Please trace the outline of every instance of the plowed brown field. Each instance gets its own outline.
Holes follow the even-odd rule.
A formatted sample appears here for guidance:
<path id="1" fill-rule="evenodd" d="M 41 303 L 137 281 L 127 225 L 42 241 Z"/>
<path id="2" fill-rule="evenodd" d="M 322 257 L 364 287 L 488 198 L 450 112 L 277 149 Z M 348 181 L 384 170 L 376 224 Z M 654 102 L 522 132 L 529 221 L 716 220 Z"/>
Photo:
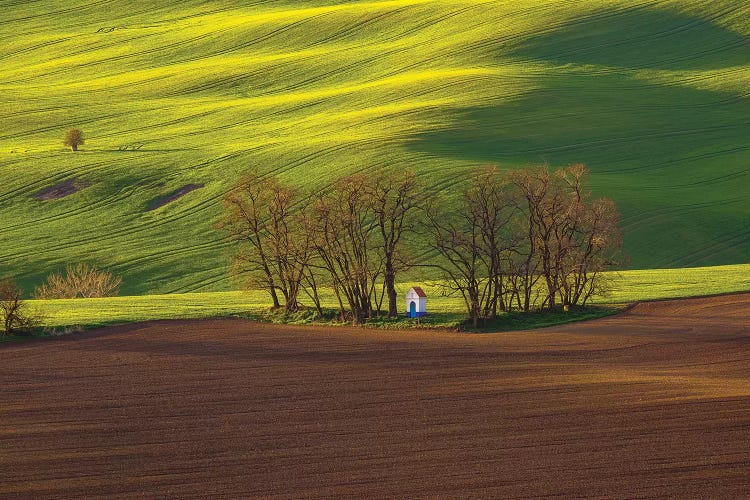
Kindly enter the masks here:
<path id="1" fill-rule="evenodd" d="M 617 317 L 551 329 L 486 335 L 412 331 L 390 332 L 343 328 L 305 328 L 226 320 L 156 322 L 110 328 L 63 338 L 0 346 L 0 497 L 58 498 L 82 496 L 215 497 L 287 496 L 398 497 L 516 497 L 561 496 L 750 498 L 750 294 L 723 297 L 642 304 Z"/>

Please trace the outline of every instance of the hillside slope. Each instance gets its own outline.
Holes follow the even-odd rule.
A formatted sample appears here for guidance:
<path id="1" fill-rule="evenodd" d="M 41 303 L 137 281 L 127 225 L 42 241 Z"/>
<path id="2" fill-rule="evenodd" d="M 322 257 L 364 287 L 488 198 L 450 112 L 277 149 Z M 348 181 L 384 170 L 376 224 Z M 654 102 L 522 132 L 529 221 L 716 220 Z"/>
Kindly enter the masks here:
<path id="1" fill-rule="evenodd" d="M 337 172 L 411 166 L 430 180 L 430 189 L 451 191 L 463 171 L 488 162 L 507 168 L 546 161 L 555 166 L 580 161 L 590 167 L 596 193 L 615 198 L 623 214 L 626 248 L 635 269 L 750 262 L 750 98 L 750 1 L 560 1 L 400 0 L 386 1 L 280 0 L 247 2 L 150 0 L 136 3 L 123 0 L 37 1 L 0 0 L 0 103 L 0 220 L 2 224 L 2 272 L 20 274 L 28 287 L 67 262 L 85 260 L 111 266 L 125 277 L 124 293 L 226 290 L 226 249 L 213 225 L 220 210 L 218 200 L 242 171 L 253 166 L 305 185 L 322 186 Z M 62 134 L 70 126 L 80 126 L 87 134 L 87 144 L 75 155 L 61 145 Z M 61 198 L 43 195 L 58 184 L 81 189 Z"/>

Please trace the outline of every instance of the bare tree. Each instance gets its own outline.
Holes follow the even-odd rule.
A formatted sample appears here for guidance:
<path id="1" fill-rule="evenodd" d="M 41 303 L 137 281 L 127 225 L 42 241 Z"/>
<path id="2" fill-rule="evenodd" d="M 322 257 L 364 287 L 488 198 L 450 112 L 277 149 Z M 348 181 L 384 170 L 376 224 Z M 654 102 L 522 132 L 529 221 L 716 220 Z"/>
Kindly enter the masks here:
<path id="1" fill-rule="evenodd" d="M 427 222 L 428 230 L 431 234 L 431 246 L 439 257 L 434 266 L 443 272 L 444 286 L 450 294 L 459 293 L 463 298 L 472 326 L 477 327 L 483 317 L 482 304 L 486 299 L 488 291 L 487 287 L 490 264 L 485 251 L 482 230 L 481 210 L 472 204 L 474 196 L 471 184 L 464 192 L 457 205 L 453 210 L 446 210 L 442 204 L 432 204 L 427 211 Z"/>
<path id="2" fill-rule="evenodd" d="M 495 167 L 485 167 L 474 172 L 455 207 L 449 210 L 431 208 L 428 212 L 428 228 L 432 235 L 432 247 L 440 257 L 436 265 L 444 274 L 450 293 L 460 293 L 464 300 L 472 324 L 475 328 L 481 320 L 495 317 L 499 311 L 506 311 L 518 293 L 515 287 L 519 285 L 513 260 L 522 241 L 519 202 L 510 182 L 498 173 Z"/>
<path id="3" fill-rule="evenodd" d="M 511 251 L 518 245 L 517 228 L 514 224 L 518 210 L 518 204 L 509 182 L 500 176 L 495 167 L 487 167 L 478 171 L 471 177 L 469 186 L 464 193 L 464 202 L 467 210 L 471 215 L 472 223 L 477 224 L 481 240 L 480 247 L 486 261 L 486 279 L 482 296 L 482 316 L 486 318 L 495 317 L 499 311 L 506 311 L 506 297 L 509 292 L 506 286 L 507 276 L 510 270 L 508 266 Z"/>
<path id="4" fill-rule="evenodd" d="M 36 326 L 38 321 L 27 309 L 22 290 L 13 279 L 9 278 L 0 279 L 0 315 L 2 315 L 3 335 L 10 335 L 18 331 L 28 330 Z"/>
<path id="5" fill-rule="evenodd" d="M 270 185 L 271 191 L 271 200 L 267 208 L 268 214 L 266 235 L 271 251 L 271 255 L 274 271 L 277 277 L 278 288 L 284 297 L 286 312 L 295 312 L 301 307 L 298 299 L 306 276 L 306 270 L 311 257 L 311 241 L 308 235 L 304 233 L 298 217 L 294 214 L 293 206 L 299 199 L 298 190 L 273 181 Z"/>
<path id="6" fill-rule="evenodd" d="M 550 172 L 546 166 L 513 172 L 511 178 L 523 197 L 528 218 L 528 239 L 527 262 L 529 267 L 538 267 L 546 285 L 546 296 L 541 307 L 555 307 L 559 299 L 563 305 L 576 305 L 587 300 L 595 290 L 602 271 L 613 266 L 621 247 L 621 241 L 617 225 L 619 217 L 613 202 L 606 200 L 591 200 L 586 188 L 588 172 L 584 165 L 576 164 Z"/>
<path id="7" fill-rule="evenodd" d="M 509 293 L 508 308 L 512 309 L 514 304 L 517 309 L 526 312 L 536 307 L 539 296 L 539 290 L 538 283 L 542 277 L 540 262 L 536 251 L 534 226 L 529 220 L 527 214 L 523 213 L 517 215 L 510 225 L 515 231 L 514 242 L 506 262 L 506 266 L 508 270 L 506 277 L 507 286 Z"/>
<path id="8" fill-rule="evenodd" d="M 278 179 L 271 177 L 263 178 L 253 171 L 244 175 L 235 187 L 224 198 L 224 215 L 218 226 L 226 231 L 230 240 L 238 242 L 240 247 L 235 257 L 234 271 L 247 277 L 248 287 L 264 287 L 272 297 L 274 308 L 282 307 L 278 296 L 281 292 L 287 312 L 296 311 L 300 305 L 298 300 L 302 285 L 307 275 L 307 268 L 311 255 L 311 240 L 305 237 L 305 232 L 294 206 L 302 200 L 297 189 L 281 184 Z"/>
<path id="9" fill-rule="evenodd" d="M 397 273 L 409 268 L 410 264 L 403 242 L 404 233 L 414 231 L 414 214 L 420 206 L 419 196 L 420 190 L 414 172 L 398 172 L 392 171 L 372 176 L 368 185 L 368 193 L 377 226 L 380 233 L 381 245 L 384 267 L 383 278 L 385 291 L 388 298 L 388 317 L 397 317 L 397 295 L 395 287 Z"/>
<path id="10" fill-rule="evenodd" d="M 546 283 L 548 292 L 543 305 L 554 307 L 557 292 L 561 284 L 558 266 L 568 249 L 562 241 L 563 234 L 567 232 L 571 220 L 568 216 L 570 209 L 570 200 L 563 186 L 546 167 L 521 170 L 511 174 L 515 184 L 520 190 L 525 200 L 532 243 L 530 250 L 539 260 L 543 277 Z"/>
<path id="11" fill-rule="evenodd" d="M 607 284 L 603 272 L 617 265 L 622 261 L 621 250 L 622 242 L 619 227 L 619 214 L 613 201 L 608 199 L 597 199 L 588 204 L 582 213 L 576 232 L 573 236 L 574 242 L 568 260 L 562 268 L 564 275 L 560 292 L 560 298 L 563 304 L 578 305 L 585 305 L 594 294 L 602 295 Z"/>
<path id="12" fill-rule="evenodd" d="M 99 270 L 90 264 L 80 263 L 66 266 L 64 274 L 54 273 L 47 278 L 47 282 L 36 289 L 34 294 L 36 298 L 45 299 L 76 298 L 89 298 L 115 296 L 119 294 L 122 279 L 108 272 Z"/>
<path id="13" fill-rule="evenodd" d="M 329 191 L 318 194 L 311 207 L 311 220 L 315 222 L 309 229 L 314 236 L 314 245 L 320 260 L 330 277 L 333 288 L 343 313 L 345 300 L 352 313 L 354 324 L 360 324 L 372 315 L 377 281 L 383 270 L 383 260 L 377 253 L 378 245 L 374 239 L 376 227 L 371 210 L 371 200 L 368 194 L 366 177 L 359 174 L 339 178 Z"/>
<path id="14" fill-rule="evenodd" d="M 247 279 L 247 286 L 265 288 L 271 296 L 274 308 L 280 308 L 275 277 L 272 272 L 271 251 L 266 236 L 267 215 L 266 210 L 270 202 L 273 179 L 262 179 L 256 172 L 245 173 L 238 183 L 223 199 L 224 215 L 218 226 L 227 232 L 230 240 L 238 242 L 240 246 L 235 257 L 233 268 L 235 273 L 244 275 Z"/>
<path id="15" fill-rule="evenodd" d="M 81 129 L 75 128 L 70 128 L 66 133 L 64 140 L 64 145 L 70 147 L 73 152 L 78 151 L 78 146 L 85 144 L 85 138 L 83 133 Z"/>

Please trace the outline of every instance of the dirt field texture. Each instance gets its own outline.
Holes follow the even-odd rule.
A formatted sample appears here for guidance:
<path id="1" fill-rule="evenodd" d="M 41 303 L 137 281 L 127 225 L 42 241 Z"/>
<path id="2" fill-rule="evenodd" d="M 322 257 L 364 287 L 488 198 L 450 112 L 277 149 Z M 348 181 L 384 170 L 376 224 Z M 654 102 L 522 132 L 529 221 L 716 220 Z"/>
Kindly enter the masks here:
<path id="1" fill-rule="evenodd" d="M 380 331 L 344 328 L 321 329 L 258 324 L 236 320 L 174 321 L 121 326 L 50 340 L 0 346 L 0 498 L 135 497 L 471 497 L 524 498 L 545 496 L 739 498 L 750 497 L 750 294 L 703 299 L 644 303 L 616 317 L 538 331 L 491 334 Z"/>

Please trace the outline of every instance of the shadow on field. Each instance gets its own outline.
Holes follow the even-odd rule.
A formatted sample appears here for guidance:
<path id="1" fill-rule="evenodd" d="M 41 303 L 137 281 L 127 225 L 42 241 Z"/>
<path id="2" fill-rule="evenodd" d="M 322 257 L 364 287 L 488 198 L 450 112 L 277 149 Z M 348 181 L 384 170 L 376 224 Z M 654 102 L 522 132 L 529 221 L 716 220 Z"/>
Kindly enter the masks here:
<path id="1" fill-rule="evenodd" d="M 574 21 L 559 29 L 531 37 L 519 46 L 514 54 L 525 59 L 544 60 L 559 64 L 597 65 L 635 69 L 694 70 L 709 70 L 745 65 L 750 61 L 750 38 L 722 27 L 709 19 L 647 7 L 618 11 L 603 11 L 583 19 Z"/>
<path id="2" fill-rule="evenodd" d="M 707 20 L 653 9 L 640 8 L 613 14 L 601 14 L 573 22 L 557 30 L 529 38 L 510 53 L 498 54 L 501 64 L 503 56 L 567 66 L 541 77 L 538 89 L 515 101 L 495 105 L 458 109 L 452 128 L 420 135 L 412 146 L 416 149 L 469 160 L 522 163 L 546 160 L 555 164 L 610 159 L 617 161 L 646 159 L 648 164 L 639 161 L 631 169 L 643 169 L 664 166 L 689 152 L 698 153 L 708 145 L 720 151 L 750 150 L 750 102 L 733 94 L 638 79 L 634 71 L 649 68 L 664 70 L 704 70 L 750 65 L 750 38 L 727 30 Z M 604 161 L 591 161 L 600 170 L 609 170 Z M 574 67 L 593 64 L 600 67 Z"/>
<path id="3" fill-rule="evenodd" d="M 722 93 L 637 81 L 625 75 L 600 75 L 576 73 L 546 77 L 541 88 L 519 100 L 494 106 L 464 108 L 455 113 L 453 127 L 421 135 L 411 145 L 415 149 L 454 158 L 484 162 L 519 165 L 546 161 L 554 165 L 582 162 L 599 172 L 613 172 L 650 171 L 672 167 L 687 159 L 698 159 L 717 154 L 729 154 L 750 149 L 750 102 Z"/>
<path id="4" fill-rule="evenodd" d="M 646 210 L 663 219 L 661 228 L 652 220 L 631 242 L 667 240 L 662 253 L 649 255 L 641 248 L 628 248 L 636 267 L 668 267 L 672 265 L 708 265 L 742 261 L 750 256 L 750 234 L 741 231 L 743 215 L 733 201 L 742 197 L 750 171 L 745 158 L 750 148 L 750 99 L 730 92 L 696 87 L 733 78 L 734 66 L 750 65 L 749 39 L 706 20 L 654 9 L 632 9 L 614 14 L 600 14 L 530 38 L 508 53 L 498 54 L 498 64 L 506 64 L 508 56 L 557 66 L 534 82 L 537 89 L 514 101 L 456 109 L 448 128 L 417 135 L 408 147 L 439 156 L 512 168 L 546 162 L 553 166 L 584 162 L 592 171 L 594 191 L 616 199 L 626 223 L 638 224 Z M 710 77 L 690 88 L 695 76 L 639 72 L 648 68 L 665 71 L 718 69 L 727 67 L 726 74 Z M 726 239 L 725 248 L 708 248 Z M 657 237 L 664 230 L 674 233 L 666 238 Z M 697 220 L 693 209 L 701 209 Z"/>

